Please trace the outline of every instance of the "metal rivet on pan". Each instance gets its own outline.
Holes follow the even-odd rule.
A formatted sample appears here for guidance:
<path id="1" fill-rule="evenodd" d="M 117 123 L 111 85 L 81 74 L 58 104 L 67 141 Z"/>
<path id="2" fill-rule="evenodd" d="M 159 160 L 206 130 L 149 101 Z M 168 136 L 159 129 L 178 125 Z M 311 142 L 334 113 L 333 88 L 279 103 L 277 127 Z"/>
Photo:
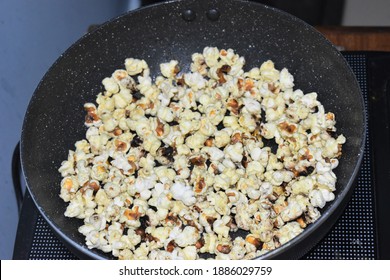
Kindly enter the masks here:
<path id="1" fill-rule="evenodd" d="M 216 9 L 210 9 L 206 14 L 208 19 L 212 21 L 214 21 L 218 20 L 220 16 L 220 12 Z"/>
<path id="2" fill-rule="evenodd" d="M 196 16 L 196 14 L 193 10 L 189 9 L 185 10 L 184 10 L 182 14 L 182 18 L 187 21 L 191 21 L 195 20 Z"/>

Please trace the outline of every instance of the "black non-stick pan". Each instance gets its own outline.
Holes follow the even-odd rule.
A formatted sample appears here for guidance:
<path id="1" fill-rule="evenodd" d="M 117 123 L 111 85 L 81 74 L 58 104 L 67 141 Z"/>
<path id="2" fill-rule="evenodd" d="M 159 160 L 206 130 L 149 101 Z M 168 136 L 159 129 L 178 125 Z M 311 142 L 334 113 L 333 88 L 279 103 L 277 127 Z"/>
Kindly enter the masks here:
<path id="1" fill-rule="evenodd" d="M 102 89 L 101 81 L 116 69 L 123 68 L 124 59 L 130 57 L 146 59 L 154 75 L 158 75 L 160 63 L 175 59 L 179 61 L 181 66 L 190 64 L 192 52 L 201 52 L 206 45 L 221 48 L 231 48 L 246 58 L 246 69 L 258 66 L 264 61 L 270 59 L 274 61 L 277 68 L 287 67 L 294 76 L 296 87 L 306 92 L 318 91 L 318 98 L 327 110 L 336 113 L 338 132 L 344 134 L 347 139 L 339 166 L 335 171 L 338 178 L 336 198 L 324 208 L 320 219 L 306 228 L 302 234 L 281 247 L 266 254 L 261 258 L 299 258 L 311 248 L 328 232 L 350 198 L 363 153 L 365 134 L 365 113 L 363 101 L 357 81 L 341 54 L 320 34 L 307 24 L 288 14 L 253 2 L 226 0 L 201 1 L 197 0 L 187 0 L 160 4 L 143 8 L 114 19 L 82 38 L 72 46 L 56 61 L 43 78 L 32 97 L 25 116 L 21 139 L 21 155 L 23 172 L 32 197 L 41 213 L 61 240 L 77 255 L 82 258 L 104 259 L 111 257 L 96 250 L 89 250 L 84 244 L 84 237 L 77 230 L 83 221 L 64 217 L 66 205 L 59 197 L 61 177 L 57 170 L 76 141 L 85 137 L 83 103 L 95 101 L 96 96 Z"/>

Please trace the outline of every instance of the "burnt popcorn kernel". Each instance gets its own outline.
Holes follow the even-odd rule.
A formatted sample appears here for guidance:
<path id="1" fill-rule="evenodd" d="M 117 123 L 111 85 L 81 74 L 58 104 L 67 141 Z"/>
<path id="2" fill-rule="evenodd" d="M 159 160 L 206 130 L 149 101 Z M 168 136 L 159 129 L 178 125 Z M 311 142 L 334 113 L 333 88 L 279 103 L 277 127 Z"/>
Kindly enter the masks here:
<path id="1" fill-rule="evenodd" d="M 169 146 L 161 148 L 161 154 L 162 156 L 167 158 L 168 160 L 172 161 L 174 160 L 173 156 L 175 155 L 176 151 L 173 147 Z"/>
<path id="2" fill-rule="evenodd" d="M 315 169 L 316 168 L 312 166 L 308 166 L 310 167 L 307 167 L 307 170 L 306 168 L 308 175 L 312 174 Z"/>
<path id="3" fill-rule="evenodd" d="M 205 158 L 204 158 L 201 156 L 197 156 L 195 157 L 194 157 L 190 159 L 190 163 L 193 165 L 199 166 L 203 166 L 205 163 Z"/>
<path id="4" fill-rule="evenodd" d="M 179 125 L 179 123 L 178 122 L 174 120 L 175 121 L 169 122 L 168 121 L 168 125 L 172 127 L 173 126 Z"/>
<path id="5" fill-rule="evenodd" d="M 218 244 L 217 246 L 217 250 L 221 253 L 225 254 L 229 254 L 231 250 L 231 246 L 230 245 L 226 245 Z"/>
<path id="6" fill-rule="evenodd" d="M 142 228 L 138 228 L 136 229 L 135 230 L 135 234 L 139 235 L 143 241 L 145 238 L 145 230 Z"/>
<path id="7" fill-rule="evenodd" d="M 309 173 L 305 170 L 300 172 L 299 171 L 298 176 L 307 176 L 308 174 Z"/>
<path id="8" fill-rule="evenodd" d="M 150 226 L 150 221 L 148 216 L 146 214 L 145 216 L 141 216 L 139 219 L 139 220 L 141 224 L 141 228 L 148 228 L 146 227 Z"/>
<path id="9" fill-rule="evenodd" d="M 263 243 L 260 239 L 253 236 L 248 236 L 247 238 L 246 236 L 246 241 L 251 244 L 254 245 L 257 250 L 261 250 L 263 245 Z"/>
<path id="10" fill-rule="evenodd" d="M 182 221 L 185 225 L 193 227 L 198 229 L 199 230 L 195 222 L 194 221 L 194 220 L 185 219 L 185 217 L 183 222 L 183 219 L 181 219 Z"/>
<path id="11" fill-rule="evenodd" d="M 182 76 L 177 78 L 175 82 L 177 86 L 184 86 L 185 84 L 184 75 Z"/>
<path id="12" fill-rule="evenodd" d="M 136 91 L 132 93 L 133 99 L 137 100 L 136 101 L 141 99 L 143 96 L 139 91 Z"/>
<path id="13" fill-rule="evenodd" d="M 197 249 L 198 249 L 202 248 L 205 244 L 205 241 L 203 235 L 202 235 L 200 239 L 197 241 L 195 245 Z"/>
<path id="14" fill-rule="evenodd" d="M 223 65 L 220 69 L 221 72 L 227 74 L 229 71 L 230 73 L 231 67 L 231 66 L 224 64 L 226 65 Z"/>
<path id="15" fill-rule="evenodd" d="M 93 123 L 94 119 L 92 115 L 88 114 L 85 116 L 85 122 L 88 123 Z"/>
<path id="16" fill-rule="evenodd" d="M 213 224 L 216 219 L 217 218 L 208 216 L 207 218 L 206 216 L 206 220 L 213 229 Z"/>
<path id="17" fill-rule="evenodd" d="M 262 140 L 264 144 L 265 147 L 270 147 L 271 149 L 271 153 L 276 154 L 278 149 L 278 144 L 276 143 L 274 138 L 270 139 L 262 138 Z"/>
<path id="18" fill-rule="evenodd" d="M 282 182 L 282 184 L 280 185 L 283 189 L 284 188 L 288 185 L 288 182 Z"/>
<path id="19" fill-rule="evenodd" d="M 225 225 L 227 226 L 232 230 L 237 229 L 237 222 L 235 220 L 234 216 L 230 215 L 230 221 Z"/>
<path id="20" fill-rule="evenodd" d="M 131 146 L 131 147 L 135 148 L 140 146 L 143 142 L 143 140 L 137 135 L 136 134 L 130 144 Z"/>
<path id="21" fill-rule="evenodd" d="M 172 251 L 173 253 L 173 251 L 177 245 L 174 241 L 175 240 L 171 240 L 167 245 L 166 250 L 171 253 Z"/>
<path id="22" fill-rule="evenodd" d="M 246 154 L 244 154 L 242 159 L 241 163 L 244 168 L 247 168 L 248 164 L 248 159 Z"/>
<path id="23" fill-rule="evenodd" d="M 325 131 L 333 138 L 336 139 L 338 138 L 338 136 L 337 132 L 329 129 Z"/>
<path id="24" fill-rule="evenodd" d="M 224 129 L 225 128 L 222 121 L 217 125 L 217 129 L 220 130 Z"/>
<path id="25" fill-rule="evenodd" d="M 265 121 L 266 119 L 266 115 L 265 110 L 261 109 L 260 118 L 260 119 Z M 259 127 L 261 124 L 260 122 Z"/>
<path id="26" fill-rule="evenodd" d="M 192 107 L 189 109 L 193 112 L 198 112 L 198 109 L 195 107 L 196 108 Z"/>
<path id="27" fill-rule="evenodd" d="M 276 247 L 280 247 L 281 245 L 280 241 L 278 236 L 274 235 L 273 238 L 274 243 Z"/>
<path id="28" fill-rule="evenodd" d="M 310 166 L 306 168 L 306 170 L 299 172 L 299 176 L 307 176 L 311 174 L 314 170 L 315 168 L 312 166 Z"/>
<path id="29" fill-rule="evenodd" d="M 147 242 L 157 241 L 155 242 L 160 241 L 155 237 L 154 237 L 150 234 L 146 233 L 145 236 L 144 240 L 142 241 L 149 241 Z"/>

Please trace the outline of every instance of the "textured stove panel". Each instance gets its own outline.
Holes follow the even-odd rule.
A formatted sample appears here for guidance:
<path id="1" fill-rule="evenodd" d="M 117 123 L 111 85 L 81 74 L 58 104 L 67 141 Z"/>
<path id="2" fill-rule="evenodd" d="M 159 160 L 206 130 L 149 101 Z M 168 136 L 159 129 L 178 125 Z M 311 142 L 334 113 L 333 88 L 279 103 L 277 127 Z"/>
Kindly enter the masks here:
<path id="1" fill-rule="evenodd" d="M 369 131 L 367 131 L 367 136 L 364 156 L 355 191 L 345 211 L 329 234 L 311 251 L 307 254 L 305 258 L 310 259 L 375 259 L 376 255 L 375 242 L 375 226 L 374 213 L 373 182 L 370 158 L 370 144 Z M 366 55 L 350 54 L 345 56 L 349 64 L 354 72 L 362 90 L 366 108 L 367 110 L 367 88 Z"/>

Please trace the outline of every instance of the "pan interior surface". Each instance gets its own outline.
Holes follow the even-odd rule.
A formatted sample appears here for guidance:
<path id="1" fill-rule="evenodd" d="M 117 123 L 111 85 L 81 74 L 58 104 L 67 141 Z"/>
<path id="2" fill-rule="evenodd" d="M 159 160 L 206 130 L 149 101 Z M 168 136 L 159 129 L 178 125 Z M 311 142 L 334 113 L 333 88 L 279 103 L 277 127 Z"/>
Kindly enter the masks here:
<path id="1" fill-rule="evenodd" d="M 96 96 L 103 88 L 101 81 L 112 74 L 115 69 L 123 68 L 125 58 L 133 57 L 146 60 L 154 77 L 159 73 L 159 64 L 173 59 L 178 60 L 184 71 L 188 71 L 191 60 L 191 54 L 202 51 L 204 47 L 231 48 L 246 59 L 245 70 L 260 66 L 262 62 L 270 59 L 275 62 L 276 69 L 287 67 L 295 79 L 295 88 L 301 89 L 306 93 L 314 91 L 318 93 L 318 99 L 324 106 L 326 110 L 335 113 L 338 131 L 348 139 L 343 148 L 343 155 L 335 172 L 338 177 L 336 199 L 324 208 L 322 217 L 291 242 L 263 256 L 265 258 L 277 257 L 290 247 L 299 245 L 344 202 L 352 188 L 362 156 L 365 131 L 365 117 L 363 100 L 356 79 L 340 53 L 313 28 L 292 16 L 268 7 L 249 2 L 228 0 L 202 1 L 189 0 L 165 3 L 143 8 L 116 18 L 80 39 L 59 58 L 46 74 L 37 88 L 31 100 L 25 117 L 21 140 L 22 166 L 29 190 L 41 213 L 60 237 L 87 258 L 110 258 L 110 256 L 95 250 L 87 249 L 82 235 L 78 231 L 78 227 L 82 224 L 81 220 L 65 218 L 64 213 L 67 205 L 59 196 L 61 176 L 58 171 L 62 161 L 67 158 L 68 150 L 73 149 L 76 141 L 85 137 L 86 128 L 84 124 L 85 113 L 82 106 L 87 102 L 95 102 Z M 206 12 L 211 9 L 217 9 L 220 15 L 218 19 L 210 18 Z M 196 17 L 187 20 L 182 14 L 190 8 Z"/>

